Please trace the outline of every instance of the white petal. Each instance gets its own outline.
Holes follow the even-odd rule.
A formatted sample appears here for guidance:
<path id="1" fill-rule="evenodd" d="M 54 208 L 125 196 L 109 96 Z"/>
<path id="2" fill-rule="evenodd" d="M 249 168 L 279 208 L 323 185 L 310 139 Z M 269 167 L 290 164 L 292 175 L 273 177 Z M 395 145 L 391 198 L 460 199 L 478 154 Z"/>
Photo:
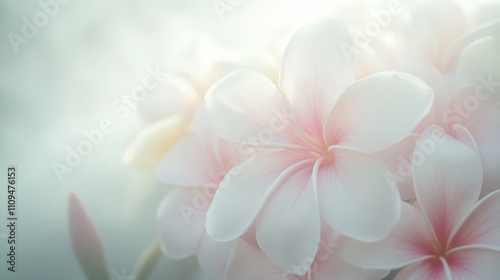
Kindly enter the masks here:
<path id="1" fill-rule="evenodd" d="M 428 253 L 425 250 L 432 241 L 432 236 L 428 227 L 420 212 L 407 203 L 402 203 L 401 218 L 387 238 L 379 242 L 371 243 L 365 243 L 350 239 L 344 240 L 337 254 L 345 260 L 353 264 L 364 268 L 373 269 L 395 269 L 400 268 L 428 257 Z"/>
<path id="2" fill-rule="evenodd" d="M 236 142 L 256 146 L 279 146 L 295 144 L 295 127 L 291 117 L 288 113 L 289 109 L 284 97 L 273 83 L 267 77 L 252 70 L 238 70 L 227 75 L 212 86 L 205 95 L 205 111 L 211 127 L 215 133 L 225 139 Z"/>
<path id="3" fill-rule="evenodd" d="M 197 255 L 199 264 L 202 269 L 207 272 L 214 276 L 218 279 L 223 279 L 233 256 L 232 256 L 234 249 L 233 247 L 236 245 L 236 241 L 222 242 L 217 242 L 212 239 L 206 234 L 202 239 Z"/>
<path id="4" fill-rule="evenodd" d="M 497 66 L 500 62 L 500 55 L 498 51 L 498 41 L 493 37 L 484 37 L 472 43 L 464 49 L 459 58 L 456 71 L 457 81 L 458 85 L 477 85 L 479 76 L 485 78 L 489 76 L 493 76 L 493 81 L 498 82 L 500 75 L 500 71 Z M 497 28 L 496 32 L 498 32 Z"/>
<path id="5" fill-rule="evenodd" d="M 452 275 L 454 280 L 471 280 L 475 279 L 486 280 L 498 280 L 500 273 L 500 252 L 483 249 L 465 249 L 463 250 L 457 251 L 450 253 L 447 257 Z"/>
<path id="6" fill-rule="evenodd" d="M 482 246 L 486 246 L 500 250 L 500 191 L 495 191 L 480 201 L 463 223 L 451 243 L 451 247 L 460 246 L 464 246 L 468 245 L 472 246 L 477 245 Z"/>
<path id="7" fill-rule="evenodd" d="M 483 165 L 484 175 L 483 187 L 481 193 L 481 197 L 491 192 L 500 188 L 500 168 L 500 144 L 500 110 L 496 109 L 488 112 L 479 121 L 468 127 L 469 130 L 474 137 L 480 153 Z"/>
<path id="8" fill-rule="evenodd" d="M 195 127 L 195 131 L 177 143 L 163 160 L 160 165 L 157 172 L 160 180 L 164 182 L 175 186 L 202 187 L 210 187 L 217 186 L 228 171 L 241 162 L 245 154 L 243 147 L 235 143 L 227 141 L 215 135 L 210 129 L 203 110 L 198 110 L 194 119 Z"/>
<path id="9" fill-rule="evenodd" d="M 407 66 L 400 71 L 406 72 L 422 79 L 429 87 L 433 89 L 433 103 L 429 112 L 415 128 L 414 132 L 420 134 L 427 128 L 436 125 L 441 127 L 445 127 L 443 117 L 443 113 L 449 106 L 452 93 L 449 89 L 448 83 L 444 76 L 432 65 L 425 63 L 415 65 L 415 63 L 411 63 L 408 68 Z"/>
<path id="10" fill-rule="evenodd" d="M 368 280 L 379 280 L 384 279 L 389 275 L 391 271 L 387 269 L 383 270 L 375 269 L 363 269 L 363 271 L 367 277 Z"/>
<path id="11" fill-rule="evenodd" d="M 189 119 L 187 120 L 178 116 L 159 121 L 143 129 L 137 137 L 132 142 L 127 149 L 123 157 L 125 164 L 139 168 L 142 170 L 148 171 L 152 169 L 156 169 L 160 162 L 174 145 L 187 134 L 188 130 L 187 128 Z"/>
<path id="12" fill-rule="evenodd" d="M 408 47 L 413 47 L 418 54 L 423 53 L 428 62 L 435 65 L 439 65 L 443 57 L 444 51 L 454 40 L 465 32 L 467 25 L 467 19 L 462 7 L 453 1 L 419 1 L 403 8 L 411 13 L 411 23 L 410 28 L 405 32 L 410 40 Z M 419 59 L 414 57 L 414 53 L 413 56 L 408 58 Z"/>
<path id="13" fill-rule="evenodd" d="M 176 186 L 202 187 L 213 181 L 210 177 L 209 174 L 215 164 L 210 156 L 204 148 L 198 136 L 193 134 L 189 135 L 176 144 L 161 163 L 158 169 L 158 176 L 161 181 Z"/>
<path id="14" fill-rule="evenodd" d="M 331 255 L 329 258 L 323 261 L 317 261 L 311 269 L 311 280 L 325 280 L 338 279 L 361 280 L 367 280 L 369 279 L 363 271 L 363 270 L 348 263 L 347 263 L 340 259 L 335 255 Z"/>
<path id="15" fill-rule="evenodd" d="M 321 213 L 330 226 L 342 234 L 352 238 L 368 242 L 378 241 L 386 237 L 399 218 L 400 212 L 400 198 L 397 188 L 387 176 L 387 169 L 378 159 L 371 155 L 342 148 L 336 148 L 332 151 L 334 163 L 322 166 L 318 174 L 318 189 L 320 201 Z"/>
<path id="16" fill-rule="evenodd" d="M 403 140 L 393 145 L 388 148 L 376 153 L 376 156 L 381 159 L 383 163 L 387 166 L 391 176 L 394 180 L 398 187 L 402 200 L 408 200 L 416 198 L 413 185 L 413 172 L 411 164 L 416 144 L 420 135 L 412 134 L 403 139 Z"/>
<path id="17" fill-rule="evenodd" d="M 267 280 L 297 280 L 299 279 L 289 278 L 287 274 L 275 266 L 261 250 L 242 240 L 238 240 L 235 256 L 228 271 L 227 280 L 254 280 L 258 279 Z"/>
<path id="18" fill-rule="evenodd" d="M 222 173 L 226 173 L 233 168 L 228 168 L 229 163 L 235 165 L 241 163 L 244 154 L 240 151 L 241 146 L 235 143 L 225 140 L 214 133 L 211 128 L 206 115 L 205 110 L 201 109 L 196 112 L 193 120 L 194 126 L 194 133 L 198 136 L 200 144 L 204 147 L 204 153 L 199 155 L 198 160 L 207 161 L 204 157 L 206 157 L 210 159 L 212 167 L 210 171 L 213 173 L 219 173 L 217 180 L 217 185 L 223 177 Z M 198 154 L 195 150 L 192 154 Z"/>
<path id="19" fill-rule="evenodd" d="M 233 169 L 225 176 L 216 193 L 208 212 L 207 217 L 206 228 L 208 233 L 214 240 L 223 242 L 237 238 L 247 231 L 262 207 L 276 186 L 288 174 L 285 170 L 295 170 L 293 165 L 308 158 L 308 154 L 285 150 L 285 151 L 272 152 L 264 154 L 260 154 L 249 159 Z"/>
<path id="20" fill-rule="evenodd" d="M 328 121 L 325 124 L 324 134 L 325 141 L 330 145 L 343 145 L 369 152 L 376 152 L 398 142 L 408 135 L 430 110 L 433 100 L 432 90 L 422 81 L 412 75 L 401 73 L 391 73 L 387 72 L 373 75 L 356 82 L 346 90 L 328 117 Z"/>
<path id="21" fill-rule="evenodd" d="M 483 118 L 500 103 L 500 94 L 494 92 L 496 83 L 498 79 L 487 81 L 493 77 L 489 77 L 479 77 L 476 86 L 465 86 L 456 88 L 454 93 L 446 111 L 443 111 L 443 119 L 449 128 L 457 124 L 469 128 L 475 125 L 481 124 Z"/>
<path id="22" fill-rule="evenodd" d="M 444 72 L 452 72 L 456 66 L 459 58 L 462 60 L 461 63 L 464 63 L 464 54 L 466 53 L 466 47 L 473 50 L 467 50 L 470 54 L 467 54 L 467 56 L 471 57 L 471 60 L 475 60 L 481 64 L 481 60 L 474 57 L 474 52 L 484 52 L 481 48 L 473 47 L 474 43 L 482 39 L 490 39 L 488 38 L 497 34 L 500 29 L 500 22 L 495 20 L 490 22 L 489 22 L 470 30 L 465 34 L 461 36 L 454 42 L 449 46 L 444 58 L 444 62 L 443 66 Z M 467 66 L 467 62 L 462 68 L 468 73 Z M 483 8 L 489 9 L 492 7 L 487 7 L 484 4 Z M 480 21 L 488 18 L 486 17 L 481 17 Z M 464 80 L 458 79 L 459 82 L 464 82 Z M 478 48 L 475 51 L 474 48 Z M 465 59 L 466 62 L 469 59 Z"/>
<path id="23" fill-rule="evenodd" d="M 339 94 L 348 86 L 354 82 L 354 58 L 343 51 L 346 46 L 352 46 L 352 39 L 345 25 L 338 20 L 327 17 L 323 17 L 302 27 L 292 38 L 284 54 L 280 75 L 280 88 L 288 97 L 295 112 L 300 126 L 316 139 L 321 139 L 322 135 L 323 124 L 327 115 Z"/>
<path id="24" fill-rule="evenodd" d="M 163 78 L 163 79 L 159 86 L 148 93 L 146 99 L 137 103 L 138 107 L 138 111 L 149 119 L 158 120 L 177 115 L 187 118 L 191 118 L 195 110 L 201 103 L 202 99 L 194 87 L 194 85 L 187 79 L 173 74 Z"/>
<path id="25" fill-rule="evenodd" d="M 424 215 L 434 230 L 438 243 L 446 243 L 452 231 L 464 216 L 474 205 L 478 199 L 482 182 L 482 172 L 481 163 L 476 152 L 457 140 L 436 130 L 427 129 L 417 143 L 417 148 L 413 156 L 414 183 L 417 200 Z"/>
<path id="26" fill-rule="evenodd" d="M 195 253 L 200 243 L 205 231 L 204 224 L 208 205 L 200 205 L 195 202 L 196 197 L 194 189 L 177 189 L 173 191 L 164 199 L 159 208 L 157 214 L 157 224 L 160 234 L 160 239 L 162 243 L 162 250 L 167 257 L 174 259 L 183 259 Z"/>
<path id="27" fill-rule="evenodd" d="M 488 23 L 500 23 L 500 22 L 496 21 L 500 16 L 500 3 L 490 2 L 488 3 L 483 3 L 478 6 L 474 12 L 473 16 L 474 20 L 474 26 L 483 26 L 487 24 Z"/>
<path id="28" fill-rule="evenodd" d="M 278 188 L 269 199 L 261 214 L 256 230 L 258 243 L 267 256 L 280 268 L 285 271 L 293 273 L 297 275 L 304 275 L 307 271 L 315 256 L 318 248 L 320 237 L 320 216 L 315 191 L 313 187 L 311 178 L 313 163 L 306 165 L 295 171 L 286 179 L 282 182 Z"/>
<path id="29" fill-rule="evenodd" d="M 451 132 L 453 137 L 461 142 L 471 149 L 475 151 L 480 158 L 480 154 L 475 140 L 467 128 L 463 126 L 459 125 L 454 125 L 452 128 Z"/>

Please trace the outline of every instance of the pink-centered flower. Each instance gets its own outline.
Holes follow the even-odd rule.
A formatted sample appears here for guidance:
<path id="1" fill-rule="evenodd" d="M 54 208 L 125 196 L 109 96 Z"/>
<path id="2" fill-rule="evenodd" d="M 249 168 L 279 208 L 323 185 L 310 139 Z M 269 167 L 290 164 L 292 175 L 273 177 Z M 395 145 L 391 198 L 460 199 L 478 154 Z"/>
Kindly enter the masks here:
<path id="1" fill-rule="evenodd" d="M 389 270 L 364 270 L 345 262 L 336 255 L 336 251 L 342 238 L 339 234 L 333 231 L 327 226 L 322 228 L 321 239 L 317 254 L 314 258 L 304 259 L 302 265 L 307 269 L 307 273 L 303 276 L 299 276 L 289 273 L 284 272 L 271 262 L 264 252 L 257 246 L 242 239 L 239 239 L 235 247 L 235 252 L 226 275 L 228 280 L 253 280 L 257 279 L 274 280 L 323 280 L 338 279 L 361 280 L 379 280 L 387 276 Z"/>
<path id="2" fill-rule="evenodd" d="M 220 279 L 224 276 L 229 255 L 234 242 L 216 242 L 206 234 L 205 227 L 206 213 L 222 178 L 248 154 L 245 147 L 224 140 L 214 135 L 209 128 L 202 110 L 197 112 L 194 122 L 194 131 L 176 144 L 163 161 L 158 170 L 159 180 L 176 187 L 164 200 L 158 210 L 157 219 L 163 253 L 171 259 L 182 259 L 192 255 L 197 256 L 201 268 Z"/>
<path id="3" fill-rule="evenodd" d="M 306 258 L 314 257 L 317 252 L 321 229 L 320 222 L 321 216 L 335 230 L 344 235 L 363 241 L 377 241 L 383 239 L 398 220 L 400 212 L 400 199 L 397 189 L 386 180 L 384 173 L 387 169 L 372 153 L 385 148 L 404 138 L 427 113 L 432 103 L 432 91 L 420 80 L 410 75 L 401 73 L 382 73 L 354 82 L 354 62 L 341 49 L 346 44 L 352 44 L 349 32 L 338 20 L 325 17 L 305 25 L 292 38 L 283 56 L 278 87 L 265 76 L 250 70 L 239 70 L 226 76 L 210 88 L 205 97 L 205 111 L 211 127 L 216 134 L 230 141 L 256 147 L 270 148 L 268 152 L 257 155 L 237 166 L 238 174 L 227 175 L 221 183 L 207 214 L 206 228 L 209 235 L 217 241 L 228 241 L 237 238 L 246 232 L 250 226 L 255 225 L 258 244 L 269 257 L 280 269 L 288 271 Z M 295 274 L 302 275 L 308 270 L 302 269 Z"/>
<path id="4" fill-rule="evenodd" d="M 500 147 L 498 143 L 500 139 L 500 72 L 491 64 L 500 62 L 500 52 L 494 47 L 497 43 L 491 38 L 486 38 L 478 41 L 466 48 L 459 59 L 459 67 L 453 79 L 445 77 L 435 69 L 427 65 L 415 66 L 408 71 L 420 77 L 434 89 L 434 103 L 429 113 L 419 124 L 412 135 L 393 146 L 377 154 L 388 167 L 393 178 L 398 185 L 401 196 L 405 200 L 415 198 L 413 184 L 411 162 L 414 152 L 421 153 L 422 147 L 414 147 L 420 135 L 426 128 L 431 127 L 442 131 L 467 145 L 480 153 L 484 174 L 481 196 L 482 197 L 500 188 L 498 184 L 500 180 Z M 478 60 L 483 62 L 479 65 L 470 62 Z M 488 59 L 493 62 L 487 63 Z"/>
<path id="5" fill-rule="evenodd" d="M 351 240 L 344 243 L 338 252 L 342 258 L 351 263 L 366 268 L 389 269 L 404 268 L 395 279 L 407 280 L 412 279 L 483 280 L 498 279 L 500 271 L 500 201 L 500 191 L 495 191 L 478 202 L 483 178 L 481 163 L 477 153 L 459 141 L 437 130 L 427 129 L 419 140 L 419 144 L 428 145 L 433 142 L 436 147 L 423 158 L 414 157 L 413 161 L 415 189 L 417 200 L 414 205 L 403 203 L 401 219 L 391 232 L 388 238 L 380 242 L 370 243 L 363 243 Z"/>

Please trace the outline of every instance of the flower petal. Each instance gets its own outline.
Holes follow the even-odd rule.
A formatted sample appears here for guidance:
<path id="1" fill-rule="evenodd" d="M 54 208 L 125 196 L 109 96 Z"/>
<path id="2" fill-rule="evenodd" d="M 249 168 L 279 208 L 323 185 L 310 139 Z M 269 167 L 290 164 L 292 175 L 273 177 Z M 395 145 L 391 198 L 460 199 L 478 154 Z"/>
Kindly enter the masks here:
<path id="1" fill-rule="evenodd" d="M 391 270 L 385 269 L 386 270 L 370 269 L 363 269 L 363 271 L 366 276 L 368 280 L 377 280 L 386 279 L 386 277 L 388 277 L 391 272 Z"/>
<path id="2" fill-rule="evenodd" d="M 206 152 L 199 138 L 195 134 L 191 134 L 176 144 L 161 163 L 158 169 L 158 176 L 161 181 L 176 186 L 200 187 L 204 186 L 213 181 L 210 177 L 209 174 L 214 165 L 215 165 L 211 158 Z"/>
<path id="3" fill-rule="evenodd" d="M 484 52 L 481 46 L 473 46 L 481 41 L 479 39 L 488 39 L 498 33 L 500 29 L 500 22 L 496 20 L 492 20 L 491 22 L 485 23 L 467 31 L 467 33 L 457 38 L 457 40 L 450 45 L 444 57 L 443 69 L 445 73 L 451 72 L 456 68 L 459 58 L 460 62 L 466 64 L 461 67 L 464 69 L 470 74 L 470 69 L 468 72 L 466 66 L 471 65 L 466 57 L 464 62 L 464 55 L 476 60 L 477 62 L 471 64 L 473 65 L 477 63 L 480 65 L 482 61 L 474 57 L 474 52 Z M 485 8 L 491 12 L 491 7 L 487 7 L 483 4 L 481 8 Z M 480 16 L 480 20 L 484 20 L 489 17 Z M 462 83 L 465 82 L 459 78 L 460 79 L 456 79 Z"/>
<path id="4" fill-rule="evenodd" d="M 200 205 L 195 202 L 196 197 L 193 189 L 175 189 L 164 199 L 159 208 L 157 214 L 157 225 L 160 233 L 160 237 L 164 254 L 168 257 L 174 259 L 183 259 L 195 253 L 205 232 L 204 227 L 207 205 Z"/>
<path id="5" fill-rule="evenodd" d="M 318 280 L 344 279 L 355 280 L 367 280 L 369 279 L 363 271 L 363 270 L 357 267 L 345 262 L 339 258 L 335 255 L 331 255 L 329 258 L 321 262 L 316 262 L 313 266 L 311 270 L 311 279 Z"/>
<path id="6" fill-rule="evenodd" d="M 211 239 L 208 235 L 204 235 L 197 254 L 199 264 L 202 269 L 210 274 L 214 276 L 218 279 L 224 279 L 225 274 L 229 264 L 230 264 L 236 241 L 222 242 L 218 242 Z"/>
<path id="7" fill-rule="evenodd" d="M 413 172 L 411 164 L 415 147 L 420 135 L 416 134 L 410 134 L 401 141 L 383 150 L 376 153 L 376 156 L 381 159 L 383 163 L 387 166 L 390 173 L 389 174 L 398 186 L 399 191 L 402 200 L 408 200 L 416 198 L 413 185 Z"/>
<path id="8" fill-rule="evenodd" d="M 330 145 L 343 145 L 369 152 L 375 152 L 383 149 L 401 140 L 408 135 L 430 110 L 433 100 L 432 90 L 422 81 L 414 76 L 403 73 L 385 72 L 368 77 L 356 82 L 346 90 L 331 112 L 325 125 L 324 134 L 325 141 Z"/>
<path id="9" fill-rule="evenodd" d="M 105 280 L 110 278 L 108 272 L 108 267 L 102 243 L 96 228 L 91 218 L 87 212 L 83 204 L 74 190 L 71 190 L 69 194 L 68 205 L 69 227 L 71 242 L 74 253 L 85 274 L 88 279 Z"/>
<path id="10" fill-rule="evenodd" d="M 241 239 L 239 239 L 237 245 L 236 253 L 228 271 L 227 278 L 229 280 L 253 280 L 257 279 L 268 280 L 298 280 L 298 277 L 290 278 L 285 278 L 287 274 L 275 266 L 264 253 L 260 249 L 255 247 Z"/>
<path id="11" fill-rule="evenodd" d="M 177 143 L 162 162 L 158 170 L 158 176 L 160 180 L 166 183 L 177 186 L 200 187 L 217 187 L 220 183 L 228 171 L 240 163 L 243 157 L 247 154 L 242 146 L 237 144 L 223 139 L 215 135 L 211 130 L 207 121 L 203 110 L 199 110 L 194 117 L 195 133 L 189 135 Z"/>
<path id="12" fill-rule="evenodd" d="M 284 96 L 268 78 L 261 74 L 251 70 L 238 70 L 227 75 L 212 86 L 205 95 L 205 111 L 209 122 L 213 131 L 222 138 L 239 143 L 257 146 L 281 147 L 285 145 L 295 145 L 295 128 L 292 118 L 288 113 L 289 109 Z"/>
<path id="13" fill-rule="evenodd" d="M 370 269 L 397 269 L 416 262 L 429 256 L 426 249 L 432 241 L 432 236 L 425 221 L 420 212 L 410 205 L 402 202 L 401 215 L 400 219 L 387 238 L 379 242 L 371 243 L 365 243 L 350 239 L 346 239 L 342 242 L 338 252 L 338 255 L 345 260 L 357 266 Z"/>
<path id="14" fill-rule="evenodd" d="M 457 81 L 458 85 L 478 85 L 478 77 L 484 78 L 489 76 L 493 81 L 497 82 L 500 77 L 500 71 L 497 66 L 500 62 L 500 55 L 498 51 L 498 39 L 491 36 L 481 38 L 473 42 L 464 49 L 460 55 L 456 70 Z M 495 31 L 498 32 L 498 24 Z"/>
<path id="15" fill-rule="evenodd" d="M 480 201 L 471 213 L 466 219 L 454 237 L 451 243 L 451 247 L 472 245 L 487 246 L 500 250 L 500 191 L 495 191 Z"/>
<path id="16" fill-rule="evenodd" d="M 494 92 L 494 87 L 496 79 L 487 81 L 493 77 L 488 78 L 484 77 L 478 77 L 477 86 L 464 86 L 456 88 L 446 111 L 443 115 L 443 119 L 449 128 L 455 125 L 462 125 L 469 128 L 475 125 L 481 124 L 483 118 L 500 103 L 500 94 Z"/>
<path id="17" fill-rule="evenodd" d="M 496 280 L 500 274 L 500 266 L 498 265 L 500 262 L 500 252 L 483 249 L 465 249 L 461 250 L 458 250 L 448 255 L 446 259 L 449 259 L 450 270 L 453 276 L 453 280 L 470 280 L 474 279 L 489 280 Z"/>
<path id="18" fill-rule="evenodd" d="M 430 259 L 422 262 L 417 263 L 407 267 L 403 269 L 395 276 L 394 280 L 424 280 L 422 279 L 429 280 L 454 280 L 452 279 L 448 279 L 445 272 L 443 265 L 438 261 L 434 259 Z"/>
<path id="19" fill-rule="evenodd" d="M 212 182 L 219 184 L 225 174 L 242 161 L 246 155 L 242 146 L 233 142 L 228 141 L 214 134 L 209 124 L 204 110 L 201 109 L 197 111 L 194 119 L 194 123 L 196 135 L 199 137 L 201 143 L 204 147 L 206 156 L 210 158 L 212 166 L 210 175 L 211 175 Z M 198 160 L 206 160 L 201 158 Z"/>
<path id="20" fill-rule="evenodd" d="M 414 171 L 414 183 L 417 200 L 424 215 L 432 227 L 438 242 L 442 245 L 446 243 L 452 231 L 464 216 L 474 205 L 478 200 L 482 182 L 482 172 L 481 163 L 476 152 L 457 140 L 436 130 L 427 129 L 418 141 L 412 164 Z"/>
<path id="21" fill-rule="evenodd" d="M 311 178 L 313 163 L 310 163 L 303 166 L 293 172 L 288 178 L 283 181 L 268 200 L 265 207 L 262 212 L 256 230 L 257 241 L 262 249 L 271 260 L 280 268 L 285 271 L 299 275 L 304 275 L 307 271 L 315 256 L 319 245 L 320 235 L 320 215 L 317 203 L 316 193 L 313 187 Z"/>
<path id="22" fill-rule="evenodd" d="M 322 215 L 332 228 L 342 234 L 352 238 L 367 242 L 378 241 L 386 237 L 399 218 L 400 212 L 400 197 L 396 186 L 391 183 L 386 176 L 387 168 L 376 158 L 372 155 L 339 147 L 333 149 L 333 163 L 322 166 L 318 173 L 318 190 Z"/>
<path id="23" fill-rule="evenodd" d="M 138 107 L 137 110 L 148 119 L 153 120 L 159 120 L 174 116 L 179 116 L 190 119 L 195 110 L 201 103 L 202 99 L 195 88 L 192 82 L 185 78 L 178 75 L 167 75 L 169 76 L 164 76 L 161 83 L 159 83 L 158 87 L 148 92 L 147 97 L 142 101 L 137 103 Z"/>
<path id="24" fill-rule="evenodd" d="M 448 46 L 456 40 L 461 35 L 466 32 L 467 24 L 467 17 L 462 7 L 454 1 L 419 1 L 416 5 L 411 8 L 412 12 L 411 16 L 412 20 L 411 29 L 406 34 L 417 41 L 409 43 L 418 50 L 418 53 L 425 53 L 426 57 L 431 64 L 440 65 Z M 416 31 L 417 26 L 420 32 Z"/>
<path id="25" fill-rule="evenodd" d="M 123 157 L 124 163 L 141 169 L 142 170 L 148 171 L 156 168 L 163 158 L 176 143 L 185 136 L 188 132 L 186 128 L 189 120 L 182 118 L 179 116 L 173 116 L 173 117 L 159 121 L 143 129 L 137 137 L 132 142 L 127 149 Z"/>
<path id="26" fill-rule="evenodd" d="M 254 156 L 231 170 L 224 178 L 217 191 L 207 214 L 206 228 L 208 233 L 214 240 L 222 242 L 234 239 L 245 233 L 252 223 L 269 196 L 277 185 L 292 171 L 302 164 L 301 162 L 307 159 L 310 155 L 300 152 L 286 150 L 284 151 L 271 152 Z"/>
<path id="27" fill-rule="evenodd" d="M 483 165 L 484 175 L 483 187 L 481 191 L 481 197 L 491 192 L 500 188 L 500 172 L 497 171 L 500 170 L 500 147 L 498 143 L 500 143 L 500 110 L 496 109 L 486 113 L 482 119 L 469 127 L 468 128 L 477 144 Z"/>
<path id="28" fill-rule="evenodd" d="M 465 145 L 476 152 L 476 153 L 480 158 L 480 154 L 476 143 L 473 137 L 467 128 L 461 125 L 454 125 L 451 130 L 451 136 L 458 140 Z"/>
<path id="29" fill-rule="evenodd" d="M 449 89 L 448 83 L 444 76 L 436 68 L 429 64 L 425 63 L 410 63 L 407 67 L 403 67 L 402 71 L 406 72 L 422 79 L 429 87 L 433 89 L 433 103 L 429 112 L 416 127 L 414 132 L 420 134 L 427 128 L 433 126 L 446 127 L 443 119 L 443 113 L 449 106 L 452 93 Z"/>
<path id="30" fill-rule="evenodd" d="M 345 25 L 338 20 L 327 17 L 323 17 L 303 26 L 292 38 L 283 56 L 279 82 L 280 88 L 289 99 L 302 129 L 315 139 L 321 139 L 322 135 L 323 124 L 327 115 L 339 94 L 354 82 L 354 58 L 343 52 L 343 46 L 352 46 L 352 39 Z"/>

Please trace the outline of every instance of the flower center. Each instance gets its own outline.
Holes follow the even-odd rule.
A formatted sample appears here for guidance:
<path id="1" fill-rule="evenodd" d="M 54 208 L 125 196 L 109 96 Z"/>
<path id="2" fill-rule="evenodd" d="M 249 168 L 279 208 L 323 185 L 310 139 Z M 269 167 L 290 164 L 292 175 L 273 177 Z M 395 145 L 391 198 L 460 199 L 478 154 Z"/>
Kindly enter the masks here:
<path id="1" fill-rule="evenodd" d="M 446 259 L 447 253 L 448 249 L 447 251 L 446 243 L 437 243 L 432 246 L 432 253 L 435 257 L 435 261 L 438 262 L 440 262 L 440 257 L 442 257 Z"/>
<path id="2" fill-rule="evenodd" d="M 329 152 L 327 147 L 323 147 L 321 148 L 317 148 L 312 151 L 313 154 L 315 158 L 319 159 L 322 158 L 323 160 L 323 164 L 327 164 L 332 163 L 334 158 L 332 153 L 330 151 Z"/>

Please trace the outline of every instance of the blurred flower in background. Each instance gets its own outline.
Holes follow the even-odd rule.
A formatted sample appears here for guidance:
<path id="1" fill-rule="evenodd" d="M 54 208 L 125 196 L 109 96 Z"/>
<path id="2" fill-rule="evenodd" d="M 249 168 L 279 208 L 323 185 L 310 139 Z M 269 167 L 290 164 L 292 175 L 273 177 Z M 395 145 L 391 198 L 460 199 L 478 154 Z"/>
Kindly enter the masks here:
<path id="1" fill-rule="evenodd" d="M 261 73 L 274 83 L 279 83 L 283 53 L 293 34 L 307 23 L 326 15 L 337 16 L 348 27 L 352 41 L 342 47 L 344 54 L 354 60 L 356 81 L 382 71 L 399 71 L 415 75 L 433 89 L 434 103 L 428 115 L 400 142 L 375 154 L 389 169 L 388 177 L 397 187 L 404 203 L 412 203 L 416 200 L 411 160 L 428 150 L 416 142 L 429 126 L 460 141 L 478 154 L 484 174 L 480 196 L 484 197 L 500 188 L 500 109 L 498 92 L 500 88 L 500 2 L 455 0 L 423 1 L 397 0 L 290 0 L 175 0 L 117 1 L 46 0 L 8 1 L 0 1 L 0 121 L 2 130 L 0 161 L 4 167 L 13 164 L 18 167 L 18 270 L 15 274 L 0 266 L 0 278 L 8 279 L 221 279 L 328 279 L 333 275 L 354 275 L 361 279 L 382 279 L 388 274 L 387 267 L 375 271 L 333 254 L 346 237 L 322 229 L 316 258 L 304 261 L 306 274 L 284 272 L 260 247 L 252 226 L 246 234 L 219 248 L 205 231 L 204 216 L 223 176 L 244 159 L 230 153 L 239 145 L 218 138 L 203 120 L 205 93 L 218 81 L 235 70 L 248 69 Z M 182 227 L 178 201 L 197 199 L 195 189 L 203 188 L 211 185 L 209 195 L 195 225 Z M 4 239 L 6 228 L 0 230 L 0 254 L 8 254 Z M 1 194 L 0 209 L 7 209 L 6 200 Z M 196 178 L 209 175 L 211 169 L 217 175 L 213 178 Z M 269 152 L 258 147 L 255 153 Z M 395 270 L 384 279 L 394 278 Z M 322 246 L 325 239 L 330 246 Z"/>

